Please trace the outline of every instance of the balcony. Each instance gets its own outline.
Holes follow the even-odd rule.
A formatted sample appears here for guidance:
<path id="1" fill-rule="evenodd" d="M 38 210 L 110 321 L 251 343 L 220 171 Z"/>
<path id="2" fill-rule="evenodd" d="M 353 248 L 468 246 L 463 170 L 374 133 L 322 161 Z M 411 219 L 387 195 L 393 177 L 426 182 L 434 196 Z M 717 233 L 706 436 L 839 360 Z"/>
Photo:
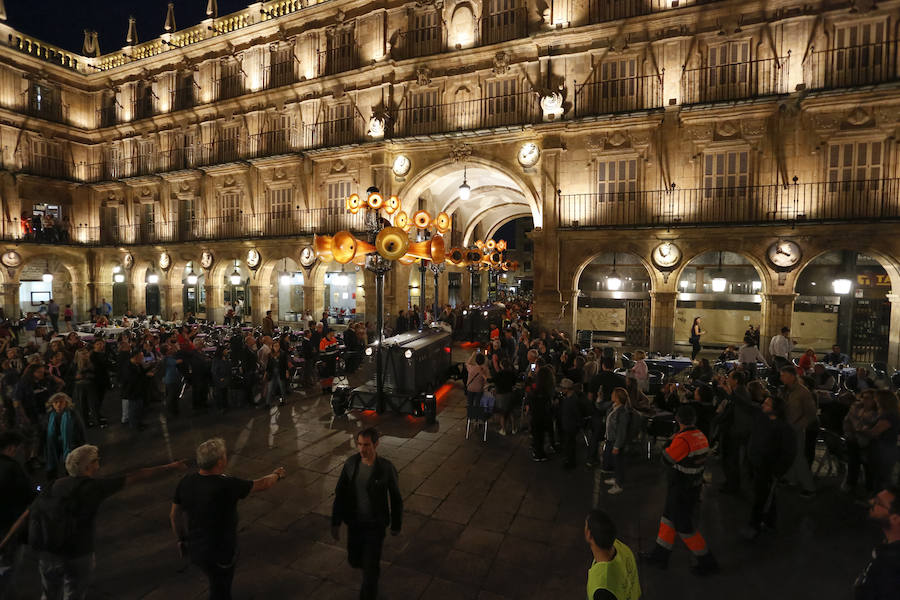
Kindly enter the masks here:
<path id="1" fill-rule="evenodd" d="M 75 225 L 60 233 L 59 239 L 68 244 L 86 246 L 113 245 L 131 245 L 240 239 L 252 237 L 283 237 L 329 233 L 345 230 L 360 233 L 366 231 L 364 213 L 355 215 L 327 208 L 307 210 L 296 209 L 250 214 L 241 212 L 229 216 L 200 219 L 187 219 L 117 226 L 100 226 Z M 44 241 L 25 234 L 18 220 L 0 222 L 0 239 L 6 241 L 39 243 Z"/>
<path id="2" fill-rule="evenodd" d="M 398 32 L 395 48 L 395 58 L 400 60 L 427 56 L 440 53 L 445 50 L 442 25 Z"/>
<path id="3" fill-rule="evenodd" d="M 102 128 L 114 126 L 123 122 L 121 111 L 121 107 L 117 104 L 104 107 L 97 110 L 97 120 L 98 126 Z"/>
<path id="4" fill-rule="evenodd" d="M 590 23 L 595 24 L 662 12 L 679 8 L 710 3 L 718 0 L 592 0 L 589 5 L 589 17 Z"/>
<path id="5" fill-rule="evenodd" d="M 356 69 L 359 65 L 355 46 L 343 45 L 318 52 L 318 72 L 319 76 L 324 76 L 331 75 Z"/>
<path id="6" fill-rule="evenodd" d="M 594 194 L 560 195 L 558 205 L 559 227 L 566 228 L 681 227 L 864 222 L 900 219 L 900 178 L 870 180 L 717 188 L 682 189 Z"/>
<path id="7" fill-rule="evenodd" d="M 446 133 L 469 130 L 487 129 L 510 126 L 517 126 L 540 122 L 542 115 L 537 94 L 530 91 L 460 102 L 427 106 L 402 108 L 396 111 L 395 122 L 391 136 L 395 138 Z"/>
<path id="8" fill-rule="evenodd" d="M 32 155 L 24 157 L 21 172 L 28 174 L 50 178 L 68 180 L 73 178 L 73 166 L 71 162 L 65 159 L 46 156 L 37 156 Z"/>
<path id="9" fill-rule="evenodd" d="M 236 74 L 223 77 L 215 81 L 216 91 L 216 97 L 219 101 L 237 97 L 245 94 L 244 76 L 242 72 Z"/>
<path id="10" fill-rule="evenodd" d="M 663 75 L 650 75 L 646 76 L 619 78 L 586 83 L 576 90 L 574 108 L 576 118 L 608 114 L 623 113 L 662 107 L 663 103 L 662 86 Z"/>
<path id="11" fill-rule="evenodd" d="M 184 110 L 195 107 L 196 101 L 195 84 L 178 88 L 170 91 L 170 106 L 172 111 Z"/>
<path id="12" fill-rule="evenodd" d="M 285 61 L 272 63 L 263 70 L 263 85 L 266 89 L 270 89 L 292 84 L 297 81 L 294 60 Z"/>
<path id="13" fill-rule="evenodd" d="M 527 15 L 525 7 L 519 7 L 513 9 L 499 12 L 489 15 L 480 19 L 480 37 L 479 44 L 483 46 L 505 42 L 527 36 Z"/>
<path id="14" fill-rule="evenodd" d="M 30 95 L 25 108 L 28 115 L 59 123 L 67 123 L 67 106 L 57 99 L 51 100 L 45 97 L 37 97 Z"/>
<path id="15" fill-rule="evenodd" d="M 887 41 L 812 52 L 808 54 L 803 63 L 804 73 L 804 81 L 809 90 L 825 90 L 864 86 L 890 82 L 900 79 L 898 71 L 897 41 Z"/>
<path id="16" fill-rule="evenodd" d="M 147 95 L 132 101 L 132 121 L 149 118 L 158 113 L 157 106 L 156 97 L 152 95 Z"/>
<path id="17" fill-rule="evenodd" d="M 348 116 L 304 126 L 302 133 L 302 149 L 315 149 L 360 143 L 366 140 L 365 131 L 365 124 L 359 114 Z"/>
<path id="18" fill-rule="evenodd" d="M 788 71 L 789 57 L 780 57 L 736 62 L 682 71 L 681 92 L 682 104 L 696 104 L 750 99 L 788 93 L 787 84 L 789 80 Z"/>
<path id="19" fill-rule="evenodd" d="M 298 146 L 296 142 L 296 131 L 292 129 L 278 129 L 255 135 L 250 137 L 250 149 L 249 158 L 256 158 L 289 154 L 298 150 Z"/>

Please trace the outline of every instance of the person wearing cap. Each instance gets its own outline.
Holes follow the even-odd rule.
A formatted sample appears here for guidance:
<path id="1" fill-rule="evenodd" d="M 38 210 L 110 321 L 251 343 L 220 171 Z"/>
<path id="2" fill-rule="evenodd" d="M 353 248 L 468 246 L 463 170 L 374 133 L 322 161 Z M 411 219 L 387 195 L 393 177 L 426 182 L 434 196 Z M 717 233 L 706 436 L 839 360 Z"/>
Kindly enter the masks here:
<path id="1" fill-rule="evenodd" d="M 568 469 L 574 468 L 576 464 L 576 441 L 578 433 L 582 427 L 587 413 L 583 397 L 575 383 L 570 378 L 563 378 L 559 384 L 559 388 L 563 395 L 559 405 L 559 420 L 561 428 L 564 460 L 564 467 Z"/>

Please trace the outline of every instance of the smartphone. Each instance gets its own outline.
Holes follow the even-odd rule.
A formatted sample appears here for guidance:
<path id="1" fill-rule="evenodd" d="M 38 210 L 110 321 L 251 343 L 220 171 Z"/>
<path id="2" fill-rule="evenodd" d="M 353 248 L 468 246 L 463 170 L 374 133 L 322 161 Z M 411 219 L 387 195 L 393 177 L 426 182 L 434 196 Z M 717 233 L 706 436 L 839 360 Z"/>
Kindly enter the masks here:
<path id="1" fill-rule="evenodd" d="M 536 371 L 536 363 L 532 363 L 530 366 L 531 373 Z"/>

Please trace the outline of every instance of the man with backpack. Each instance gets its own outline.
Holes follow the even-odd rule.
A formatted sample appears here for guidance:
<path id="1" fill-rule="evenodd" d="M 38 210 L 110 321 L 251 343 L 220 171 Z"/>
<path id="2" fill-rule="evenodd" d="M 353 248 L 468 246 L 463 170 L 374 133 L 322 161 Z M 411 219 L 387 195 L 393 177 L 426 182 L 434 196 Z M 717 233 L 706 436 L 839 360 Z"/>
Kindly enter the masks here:
<path id="1" fill-rule="evenodd" d="M 187 468 L 183 460 L 155 467 L 145 468 L 123 476 L 104 478 L 95 477 L 101 467 L 98 447 L 91 445 L 83 445 L 71 451 L 66 460 L 66 470 L 70 476 L 58 480 L 33 502 L 29 511 L 28 540 L 33 549 L 39 553 L 39 567 L 43 598 L 52 599 L 63 597 L 67 600 L 80 600 L 85 597 L 94 569 L 94 548 L 95 522 L 99 508 L 104 500 L 124 488 L 163 472 Z"/>

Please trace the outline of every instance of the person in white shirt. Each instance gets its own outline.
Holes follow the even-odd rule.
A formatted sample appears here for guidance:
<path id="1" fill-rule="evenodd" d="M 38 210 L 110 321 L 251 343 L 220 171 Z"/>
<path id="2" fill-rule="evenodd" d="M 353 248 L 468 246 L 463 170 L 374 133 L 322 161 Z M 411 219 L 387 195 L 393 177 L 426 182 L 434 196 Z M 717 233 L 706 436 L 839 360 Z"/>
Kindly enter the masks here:
<path id="1" fill-rule="evenodd" d="M 772 358 L 775 367 L 778 368 L 790 364 L 791 351 L 793 350 L 794 342 L 789 338 L 790 330 L 788 327 L 782 327 L 780 334 L 775 336 L 770 340 L 769 349 L 769 353 Z"/>
<path id="2" fill-rule="evenodd" d="M 743 367 L 748 374 L 751 380 L 756 379 L 757 367 L 759 363 L 765 365 L 767 364 L 763 356 L 759 350 L 753 338 L 748 335 L 744 339 L 744 344 L 739 348 L 738 355 L 738 361 Z"/>

